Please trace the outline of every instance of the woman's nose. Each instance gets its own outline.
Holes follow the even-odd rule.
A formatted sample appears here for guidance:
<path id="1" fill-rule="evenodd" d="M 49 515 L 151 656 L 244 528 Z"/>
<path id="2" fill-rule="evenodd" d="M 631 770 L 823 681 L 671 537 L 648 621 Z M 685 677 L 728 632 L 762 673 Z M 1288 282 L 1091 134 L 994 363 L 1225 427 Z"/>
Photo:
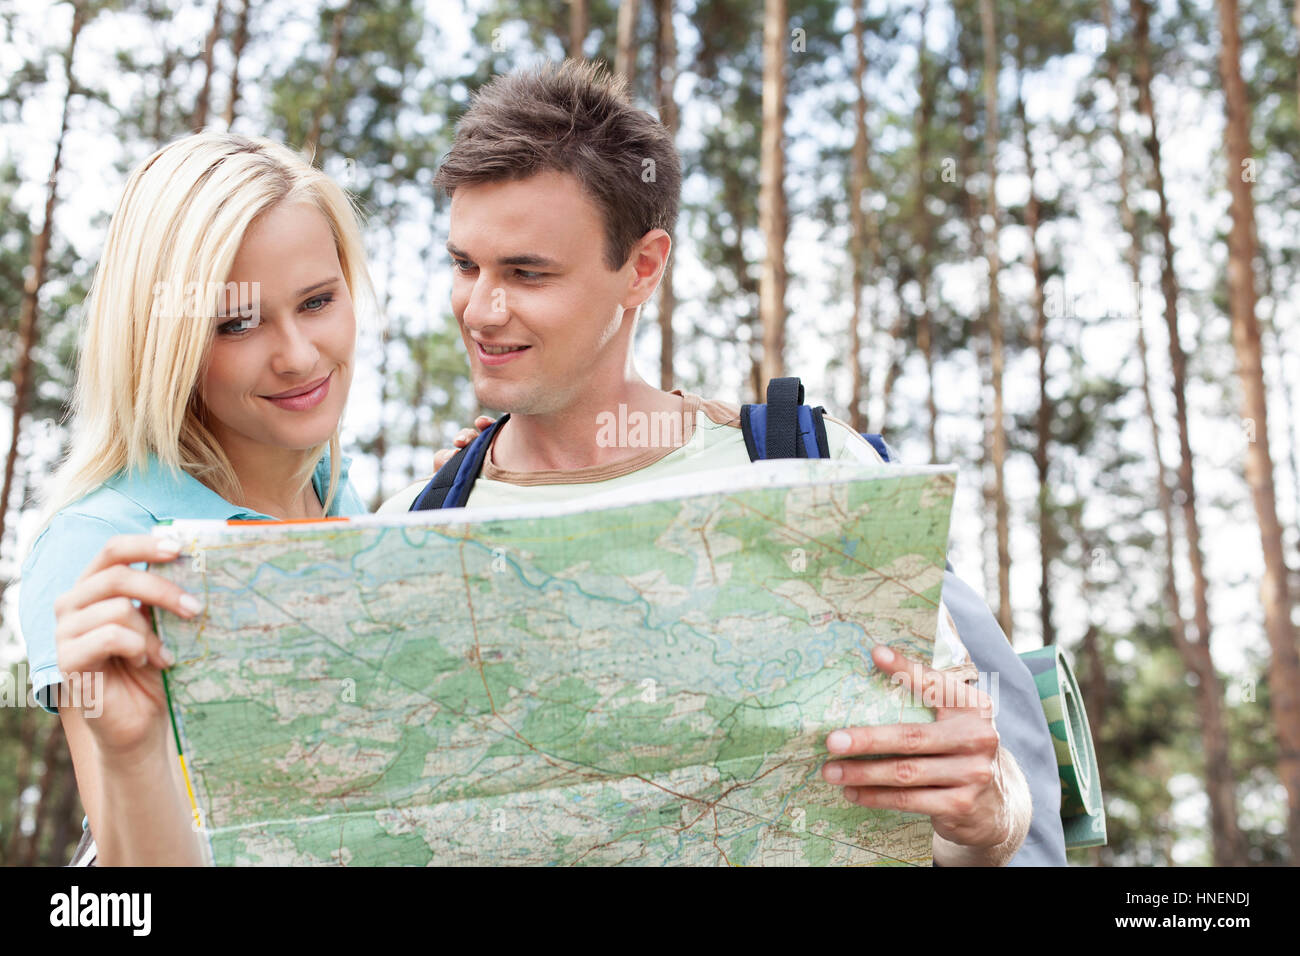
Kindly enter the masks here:
<path id="1" fill-rule="evenodd" d="M 301 323 L 293 319 L 280 323 L 280 334 L 275 337 L 275 352 L 272 358 L 272 369 L 276 374 L 290 376 L 308 374 L 315 369 L 320 353 L 312 337 Z"/>

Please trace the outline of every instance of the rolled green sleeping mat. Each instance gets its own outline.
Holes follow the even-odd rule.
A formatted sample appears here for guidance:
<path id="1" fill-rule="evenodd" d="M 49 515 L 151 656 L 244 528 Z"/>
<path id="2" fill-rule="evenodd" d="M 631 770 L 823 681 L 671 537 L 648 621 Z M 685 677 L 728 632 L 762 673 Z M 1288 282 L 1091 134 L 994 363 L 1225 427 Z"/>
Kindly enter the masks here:
<path id="1" fill-rule="evenodd" d="M 1098 768 L 1091 733 L 1079 688 L 1062 650 L 1054 645 L 1018 654 L 1033 676 L 1056 750 L 1061 784 L 1061 816 L 1067 849 L 1106 845 L 1106 824 Z"/>

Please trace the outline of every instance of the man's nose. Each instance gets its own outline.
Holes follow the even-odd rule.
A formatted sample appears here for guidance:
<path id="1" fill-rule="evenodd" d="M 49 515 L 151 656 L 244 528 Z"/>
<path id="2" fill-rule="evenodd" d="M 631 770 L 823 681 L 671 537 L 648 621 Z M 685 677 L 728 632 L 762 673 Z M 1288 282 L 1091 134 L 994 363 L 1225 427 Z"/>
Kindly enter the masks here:
<path id="1" fill-rule="evenodd" d="M 505 324 L 508 320 L 509 310 L 504 286 L 481 273 L 474 280 L 468 294 L 461 319 L 469 328 L 480 329 Z"/>

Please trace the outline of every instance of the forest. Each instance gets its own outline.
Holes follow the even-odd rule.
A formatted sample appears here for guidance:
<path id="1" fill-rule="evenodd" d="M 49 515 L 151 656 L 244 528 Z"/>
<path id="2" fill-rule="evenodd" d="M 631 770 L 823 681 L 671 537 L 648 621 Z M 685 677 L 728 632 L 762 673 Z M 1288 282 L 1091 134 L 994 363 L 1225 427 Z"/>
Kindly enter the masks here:
<path id="1" fill-rule="evenodd" d="M 736 402 L 757 401 L 768 378 L 797 374 L 815 403 L 862 431 L 882 432 L 904 461 L 960 466 L 949 560 L 986 599 L 1016 651 L 1060 644 L 1073 664 L 1091 722 L 1108 817 L 1108 844 L 1069 852 L 1074 866 L 1284 865 L 1300 862 L 1300 665 L 1294 617 L 1300 586 L 1300 468 L 1292 384 L 1300 380 L 1300 304 L 1287 298 L 1300 266 L 1300 0 L 225 0 L 0 0 L 0 682 L 0 864 L 64 864 L 80 836 L 83 811 L 59 719 L 24 701 L 26 676 L 16 597 L 45 479 L 64 452 L 80 322 L 108 222 L 129 171 L 163 144 L 204 127 L 273 138 L 309 153 L 359 200 L 378 308 L 360 323 L 357 370 L 342 434 L 354 481 L 371 507 L 432 470 L 433 453 L 479 413 L 449 296 L 448 201 L 431 183 L 472 92 L 493 76 L 543 60 L 587 57 L 624 76 L 635 102 L 669 127 L 684 158 L 683 206 L 668 274 L 637 328 L 636 363 L 648 382 Z"/>

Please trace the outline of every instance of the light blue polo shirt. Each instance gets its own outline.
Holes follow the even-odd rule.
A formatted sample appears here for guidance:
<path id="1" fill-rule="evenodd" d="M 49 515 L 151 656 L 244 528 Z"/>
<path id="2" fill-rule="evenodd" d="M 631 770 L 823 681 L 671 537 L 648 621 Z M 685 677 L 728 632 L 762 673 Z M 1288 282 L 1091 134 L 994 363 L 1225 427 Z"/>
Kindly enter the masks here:
<path id="1" fill-rule="evenodd" d="M 277 520 L 270 516 L 238 508 L 184 471 L 173 472 L 151 455 L 144 470 L 119 473 L 83 498 L 59 511 L 39 536 L 20 571 L 19 620 L 26 646 L 34 697 L 49 713 L 57 713 L 46 690 L 61 681 L 54 638 L 55 620 L 53 605 L 58 596 L 71 589 L 86 567 L 112 536 L 123 534 L 148 534 L 159 521 L 184 519 L 247 520 Z M 349 458 L 342 458 L 338 491 L 327 515 L 344 517 L 368 513 L 348 478 Z M 329 485 L 330 462 L 328 450 L 317 465 L 311 481 L 319 499 L 323 502 Z"/>

